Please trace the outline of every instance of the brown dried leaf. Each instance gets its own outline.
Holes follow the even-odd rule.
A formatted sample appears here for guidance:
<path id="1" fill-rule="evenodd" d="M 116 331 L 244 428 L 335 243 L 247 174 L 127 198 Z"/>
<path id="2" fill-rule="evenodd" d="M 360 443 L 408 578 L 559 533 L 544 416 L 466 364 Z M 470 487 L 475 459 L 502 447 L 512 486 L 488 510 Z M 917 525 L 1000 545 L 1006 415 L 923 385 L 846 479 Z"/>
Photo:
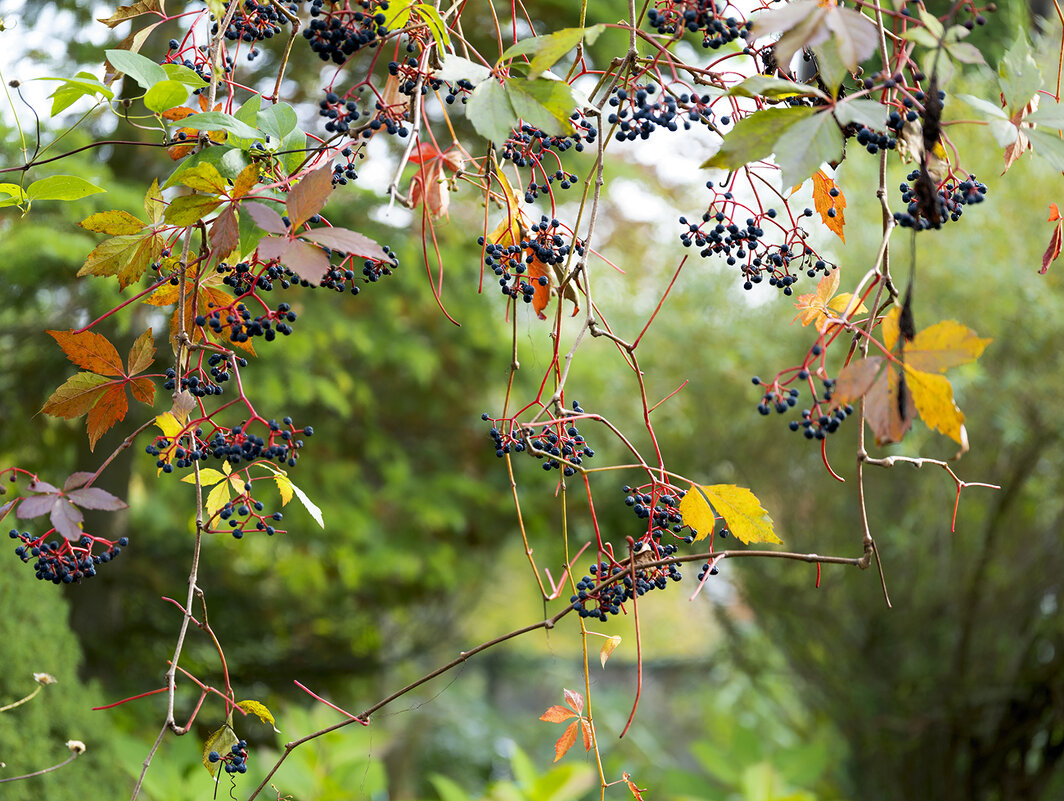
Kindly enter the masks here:
<path id="1" fill-rule="evenodd" d="M 319 212 L 325 205 L 329 196 L 333 190 L 332 179 L 332 162 L 328 162 L 321 167 L 309 173 L 291 189 L 287 196 L 286 207 L 291 230 L 295 231 L 311 217 Z"/>

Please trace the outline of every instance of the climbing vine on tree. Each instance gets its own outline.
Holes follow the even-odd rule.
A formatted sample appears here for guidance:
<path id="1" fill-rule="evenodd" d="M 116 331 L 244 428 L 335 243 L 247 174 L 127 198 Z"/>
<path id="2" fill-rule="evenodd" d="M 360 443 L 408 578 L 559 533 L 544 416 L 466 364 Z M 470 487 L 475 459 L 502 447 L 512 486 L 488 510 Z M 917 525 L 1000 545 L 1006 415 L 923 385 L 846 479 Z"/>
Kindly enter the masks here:
<path id="1" fill-rule="evenodd" d="M 263 0 L 187 2 L 143 0 L 116 8 L 102 24 L 131 31 L 101 50 L 99 68 L 53 79 L 51 117 L 78 103 L 117 118 L 118 130 L 147 129 L 154 141 L 109 141 L 108 146 L 149 149 L 155 168 L 143 183 L 143 216 L 113 208 L 77 223 L 100 238 L 71 279 L 102 282 L 115 290 L 113 308 L 77 329 L 48 332 L 75 367 L 41 403 L 44 414 L 85 421 L 91 449 L 114 426 L 127 435 L 117 450 L 70 476 L 39 476 L 32 465 L 2 466 L 16 556 L 42 580 L 61 585 L 86 581 L 135 542 L 86 529 L 81 509 L 120 511 L 127 502 L 94 485 L 122 449 L 133 448 L 156 467 L 157 480 L 189 484 L 188 585 L 164 686 L 145 690 L 168 698 L 159 734 L 131 796 L 135 798 L 163 737 L 187 735 L 200 715 L 215 721 L 202 758 L 211 776 L 243 774 L 254 754 L 238 731 L 247 713 L 273 724 L 273 712 L 231 685 L 222 644 L 207 620 L 210 587 L 196 583 L 204 538 L 299 537 L 283 521 L 294 497 L 324 529 L 323 513 L 298 485 L 300 461 L 314 458 L 313 421 L 293 420 L 283 398 L 253 396 L 242 379 L 256 369 L 258 354 L 315 325 L 298 314 L 304 293 L 332 291 L 336 303 L 372 303 L 397 269 L 426 270 L 425 288 L 452 322 L 443 290 L 477 292 L 512 328 L 512 356 L 498 407 L 483 412 L 484 437 L 512 482 L 515 542 L 528 556 L 528 576 L 556 612 L 462 653 L 453 661 L 338 723 L 371 726 L 373 713 L 421 684 L 505 640 L 540 629 L 560 629 L 588 645 L 588 634 L 604 634 L 601 664 L 623 643 L 608 631 L 611 617 L 631 614 L 682 579 L 681 563 L 701 564 L 692 598 L 728 558 L 786 558 L 821 565 L 868 567 L 879 560 L 874 524 L 865 512 L 866 468 L 903 462 L 940 467 L 957 489 L 994 486 L 960 479 L 950 462 L 915 455 L 874 457 L 866 445 L 902 442 L 918 419 L 967 451 L 969 438 L 947 371 L 977 359 L 991 341 L 961 321 L 921 319 L 919 244 L 979 216 L 988 188 L 967 170 L 948 133 L 954 124 L 983 125 L 1003 152 L 1003 168 L 1026 156 L 1064 171 L 1060 75 L 1045 81 L 1022 34 L 997 66 L 998 90 L 985 97 L 952 94 L 958 70 L 985 62 L 966 37 L 996 9 L 959 1 L 941 18 L 909 0 L 755 2 L 752 10 L 719 0 L 649 0 L 617 4 L 612 15 L 552 31 L 521 4 L 395 0 Z M 690 274 L 723 263 L 743 290 L 771 298 L 805 351 L 799 362 L 752 381 L 751 410 L 780 419 L 819 450 L 831 478 L 829 436 L 845 425 L 858 429 L 855 502 L 863 525 L 851 554 L 832 556 L 748 547 L 782 544 L 756 487 L 707 483 L 663 458 L 653 413 L 676 394 L 651 398 L 645 381 L 656 360 L 642 345 L 646 332 Z M 703 163 L 704 203 L 677 212 L 674 234 L 689 254 L 668 268 L 652 310 L 637 330 L 613 323 L 596 278 L 625 264 L 598 232 L 608 165 L 627 141 L 678 149 L 692 136 L 712 139 L 716 152 Z M 332 198 L 366 182 L 358 175 L 375 139 L 388 142 L 397 163 L 387 184 L 366 187 L 414 211 L 422 264 L 400 264 L 393 246 L 329 219 Z M 0 205 L 32 215 L 40 203 L 75 200 L 108 189 L 64 172 L 60 144 L 19 124 L 22 163 L 5 166 Z M 589 340 L 604 338 L 641 409 L 644 431 L 628 432 L 597 408 L 569 376 Z M 559 581 L 535 561 L 520 509 L 530 500 L 584 506 L 594 527 L 586 542 L 563 527 L 564 573 Z M 559 760 L 578 740 L 596 759 L 602 791 L 622 783 L 639 799 L 638 779 L 603 770 L 587 659 L 581 692 L 564 689 L 567 706 L 552 706 L 542 720 L 568 723 L 555 748 Z M 847 197 L 878 197 L 882 213 L 880 246 L 862 263 L 835 264 L 818 246 L 823 230 L 845 242 Z M 308 48 L 323 62 L 316 120 L 301 114 L 282 94 L 293 49 Z M 554 352 L 529 395 L 517 389 L 524 347 L 515 323 L 527 305 Z M 124 360 L 107 334 L 115 319 L 144 303 L 166 313 L 167 328 L 141 332 Z M 209 635 L 224 686 L 215 688 L 180 664 L 190 624 Z M 481 225 L 465 233 L 468 261 L 445 264 L 436 234 L 460 205 L 477 211 Z M 636 518 L 620 536 L 599 529 L 595 510 L 603 504 L 625 504 Z M 877 183 L 849 186 L 835 169 L 858 158 L 878 164 Z M 277 72 L 267 85 L 248 87 L 241 69 L 268 51 Z M 258 796 L 290 752 L 330 728 L 293 740 L 248 799 Z M 186 681 L 201 692 L 194 709 L 176 709 L 175 690 Z M 914 256 L 907 272 L 892 271 L 892 249 L 901 240 Z M 608 440 L 623 446 L 624 461 L 605 464 L 595 449 Z M 1042 264 L 1043 273 L 1060 253 L 1059 222 Z M 181 34 L 162 42 L 156 29 L 165 24 Z M 955 105 L 975 120 L 949 122 Z M 888 171 L 901 169 L 905 182 L 889 184 Z M 628 724 L 636 721 L 640 676 Z"/>

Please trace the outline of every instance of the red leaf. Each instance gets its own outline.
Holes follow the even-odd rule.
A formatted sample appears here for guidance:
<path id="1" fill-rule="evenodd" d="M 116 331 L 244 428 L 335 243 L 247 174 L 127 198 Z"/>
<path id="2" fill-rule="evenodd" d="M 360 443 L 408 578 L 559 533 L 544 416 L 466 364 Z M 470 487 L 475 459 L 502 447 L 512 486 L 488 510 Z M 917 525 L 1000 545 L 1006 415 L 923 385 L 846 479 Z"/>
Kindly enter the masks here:
<path id="1" fill-rule="evenodd" d="M 566 729 L 555 745 L 556 756 L 554 762 L 559 761 L 572 746 L 576 741 L 578 733 L 579 721 L 575 719 Z"/>
<path id="2" fill-rule="evenodd" d="M 545 711 L 545 712 L 539 719 L 543 721 L 555 723 L 560 723 L 575 717 L 578 715 L 570 709 L 559 705 L 553 705 Z"/>
<path id="3" fill-rule="evenodd" d="M 123 384 L 118 384 L 109 389 L 89 412 L 87 427 L 90 445 L 90 451 L 94 449 L 100 437 L 116 423 L 123 420 L 128 410 L 128 403 Z"/>
<path id="4" fill-rule="evenodd" d="M 1062 246 L 1062 239 L 1064 239 L 1064 222 L 1060 218 L 1059 213 L 1056 214 L 1057 225 L 1055 228 L 1049 244 L 1042 258 L 1042 266 L 1040 270 L 1040 274 L 1044 274 L 1048 271 L 1050 264 L 1058 258 L 1061 252 Z M 1054 213 L 1057 207 L 1053 204 Z M 1051 215 L 1050 219 L 1051 221 L 1055 218 Z"/>
<path id="5" fill-rule="evenodd" d="M 579 720 L 583 736 L 583 743 L 586 751 L 590 751 L 593 744 L 592 732 L 590 722 L 585 718 L 580 718 Z"/>
<path id="6" fill-rule="evenodd" d="M 320 168 L 308 174 L 289 192 L 286 203 L 287 212 L 290 222 L 290 227 L 294 231 L 323 208 L 329 196 L 333 190 L 332 179 L 333 172 L 331 161 Z"/>
<path id="7" fill-rule="evenodd" d="M 247 212 L 258 227 L 267 232 L 277 234 L 286 234 L 288 229 L 284 224 L 281 216 L 272 208 L 260 203 L 249 202 L 242 204 L 242 210 Z"/>
<path id="8" fill-rule="evenodd" d="M 282 237 L 268 236 L 259 241 L 258 248 L 259 257 L 269 262 L 275 259 L 285 260 L 291 241 Z"/>
<path id="9" fill-rule="evenodd" d="M 116 349 L 105 337 L 90 331 L 81 332 L 48 330 L 47 333 L 54 338 L 72 362 L 86 370 L 109 376 L 124 375 L 122 361 Z"/>
<path id="10" fill-rule="evenodd" d="M 83 513 L 64 498 L 58 498 L 51 512 L 50 520 L 54 528 L 66 539 L 75 542 L 79 540 L 83 532 L 80 524 L 83 522 Z"/>
<path id="11" fill-rule="evenodd" d="M 102 489 L 95 487 L 87 487 L 68 492 L 67 496 L 73 504 L 85 509 L 115 511 L 127 508 L 127 504 L 116 496 Z"/>
<path id="12" fill-rule="evenodd" d="M 211 247 L 219 259 L 223 259 L 239 247 L 239 229 L 234 206 L 230 203 L 213 223 L 210 230 L 210 241 Z"/>
<path id="13" fill-rule="evenodd" d="M 566 689 L 565 688 L 564 693 L 566 701 L 578 714 L 582 714 L 584 707 L 584 700 L 582 694 Z"/>
<path id="14" fill-rule="evenodd" d="M 379 244 L 363 235 L 345 228 L 334 228 L 321 228 L 303 232 L 298 235 L 304 238 L 338 251 L 363 258 L 385 261 L 391 261 L 391 257 L 383 249 Z"/>
<path id="15" fill-rule="evenodd" d="M 409 158 L 410 162 L 416 164 L 422 164 L 436 159 L 440 156 L 440 152 L 432 142 L 422 142 L 413 150 Z"/>
<path id="16" fill-rule="evenodd" d="M 537 257 L 528 266 L 529 281 L 534 288 L 534 292 L 532 304 L 539 319 L 546 319 L 543 311 L 550 299 L 550 271 L 548 266 Z M 546 283 L 541 282 L 540 278 L 546 278 Z"/>

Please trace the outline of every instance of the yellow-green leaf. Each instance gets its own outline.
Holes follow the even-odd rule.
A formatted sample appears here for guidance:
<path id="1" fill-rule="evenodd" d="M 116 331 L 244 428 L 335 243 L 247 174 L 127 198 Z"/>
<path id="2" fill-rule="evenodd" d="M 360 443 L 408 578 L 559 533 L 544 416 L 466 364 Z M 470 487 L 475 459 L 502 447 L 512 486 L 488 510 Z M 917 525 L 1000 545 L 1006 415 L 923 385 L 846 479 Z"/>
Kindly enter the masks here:
<path id="1" fill-rule="evenodd" d="M 238 743 L 239 739 L 231 727 L 225 724 L 210 735 L 205 742 L 202 757 L 203 764 L 213 778 L 218 772 L 222 761 L 210 763 L 209 755 L 212 750 L 222 756 L 231 751 L 232 746 Z"/>
<path id="2" fill-rule="evenodd" d="M 203 162 L 179 174 L 178 181 L 195 190 L 214 195 L 224 194 L 228 188 L 228 183 L 215 166 L 209 162 Z"/>
<path id="3" fill-rule="evenodd" d="M 291 482 L 286 476 L 279 474 L 274 474 L 274 480 L 278 489 L 281 498 L 282 506 L 286 506 L 291 500 L 293 496 L 293 486 Z"/>
<path id="4" fill-rule="evenodd" d="M 247 713 L 256 715 L 263 723 L 268 723 L 278 734 L 280 730 L 276 728 L 274 716 L 265 705 L 255 700 L 244 700 L 236 704 Z"/>
<path id="5" fill-rule="evenodd" d="M 220 205 L 222 201 L 215 197 L 200 195 L 190 195 L 176 198 L 167 208 L 163 218 L 168 224 L 185 227 L 193 225 Z"/>
<path id="6" fill-rule="evenodd" d="M 161 221 L 166 207 L 157 179 L 153 179 L 152 184 L 145 196 L 144 201 L 144 207 L 151 223 L 154 224 Z"/>
<path id="7" fill-rule="evenodd" d="M 742 542 L 746 544 L 761 542 L 770 543 L 782 542 L 774 533 L 772 520 L 757 498 L 749 489 L 727 484 L 701 485 L 697 488 L 704 494 L 712 507 L 724 520 L 730 531 Z"/>
<path id="8" fill-rule="evenodd" d="M 684 523 L 694 531 L 694 540 L 698 541 L 707 537 L 715 528 L 716 515 L 703 496 L 697 490 L 693 484 L 691 488 L 681 501 L 678 508 L 683 518 Z"/>
<path id="9" fill-rule="evenodd" d="M 155 417 L 155 424 L 162 432 L 165 437 L 172 440 L 180 434 L 185 426 L 169 411 Z"/>
<path id="10" fill-rule="evenodd" d="M 113 236 L 135 234 L 139 232 L 145 227 L 146 223 L 129 213 L 121 210 L 112 210 L 91 215 L 77 225 L 88 230 L 108 234 Z"/>

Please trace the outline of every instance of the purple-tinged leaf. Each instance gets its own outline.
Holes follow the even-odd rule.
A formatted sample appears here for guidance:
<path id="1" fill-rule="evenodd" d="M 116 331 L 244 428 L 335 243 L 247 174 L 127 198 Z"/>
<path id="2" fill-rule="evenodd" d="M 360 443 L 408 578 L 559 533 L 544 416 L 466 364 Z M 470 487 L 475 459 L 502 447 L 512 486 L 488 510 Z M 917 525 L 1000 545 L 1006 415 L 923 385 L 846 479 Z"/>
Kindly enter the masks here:
<path id="1" fill-rule="evenodd" d="M 329 267 L 329 260 L 319 247 L 297 240 L 289 243 L 288 249 L 282 260 L 284 266 L 296 273 L 300 278 L 317 285 L 322 279 Z"/>
<path id="2" fill-rule="evenodd" d="M 66 480 L 63 487 L 64 492 L 79 488 L 86 484 L 95 474 L 87 471 L 82 471 L 71 474 Z"/>
<path id="3" fill-rule="evenodd" d="M 302 237 L 335 250 L 359 257 L 384 261 L 391 261 L 390 257 L 378 243 L 363 235 L 347 228 L 321 228 L 299 233 Z"/>
<path id="4" fill-rule="evenodd" d="M 51 512 L 50 518 L 53 526 L 65 539 L 77 542 L 84 533 L 80 525 L 84 519 L 81 511 L 65 499 L 58 499 Z"/>
<path id="5" fill-rule="evenodd" d="M 114 495 L 102 489 L 94 487 L 89 487 L 68 492 L 67 496 L 71 502 L 84 509 L 115 511 L 127 508 L 127 504 Z"/>
<path id="6" fill-rule="evenodd" d="M 311 217 L 319 212 L 324 206 L 333 189 L 332 180 L 333 171 L 331 161 L 320 168 L 305 175 L 292 189 L 288 194 L 286 202 L 287 215 L 290 221 L 293 231 L 297 229 Z"/>
<path id="7" fill-rule="evenodd" d="M 60 490 L 56 487 L 48 483 L 38 479 L 31 482 L 28 486 L 30 492 L 59 494 Z"/>
<path id="8" fill-rule="evenodd" d="M 242 204 L 242 210 L 247 212 L 258 227 L 270 233 L 284 234 L 287 230 L 280 215 L 272 208 L 260 203 L 249 202 Z"/>
<path id="9" fill-rule="evenodd" d="M 20 519 L 29 519 L 41 516 L 50 513 L 56 502 L 58 496 L 53 494 L 44 494 L 27 497 L 23 499 L 16 512 L 16 517 Z"/>
<path id="10" fill-rule="evenodd" d="M 2 521 L 18 501 L 18 499 L 7 502 L 0 507 L 0 521 Z"/>
<path id="11" fill-rule="evenodd" d="M 260 258 L 269 261 L 276 259 L 284 260 L 288 252 L 291 243 L 290 240 L 278 237 L 269 236 L 263 238 L 258 245 L 258 251 Z"/>

